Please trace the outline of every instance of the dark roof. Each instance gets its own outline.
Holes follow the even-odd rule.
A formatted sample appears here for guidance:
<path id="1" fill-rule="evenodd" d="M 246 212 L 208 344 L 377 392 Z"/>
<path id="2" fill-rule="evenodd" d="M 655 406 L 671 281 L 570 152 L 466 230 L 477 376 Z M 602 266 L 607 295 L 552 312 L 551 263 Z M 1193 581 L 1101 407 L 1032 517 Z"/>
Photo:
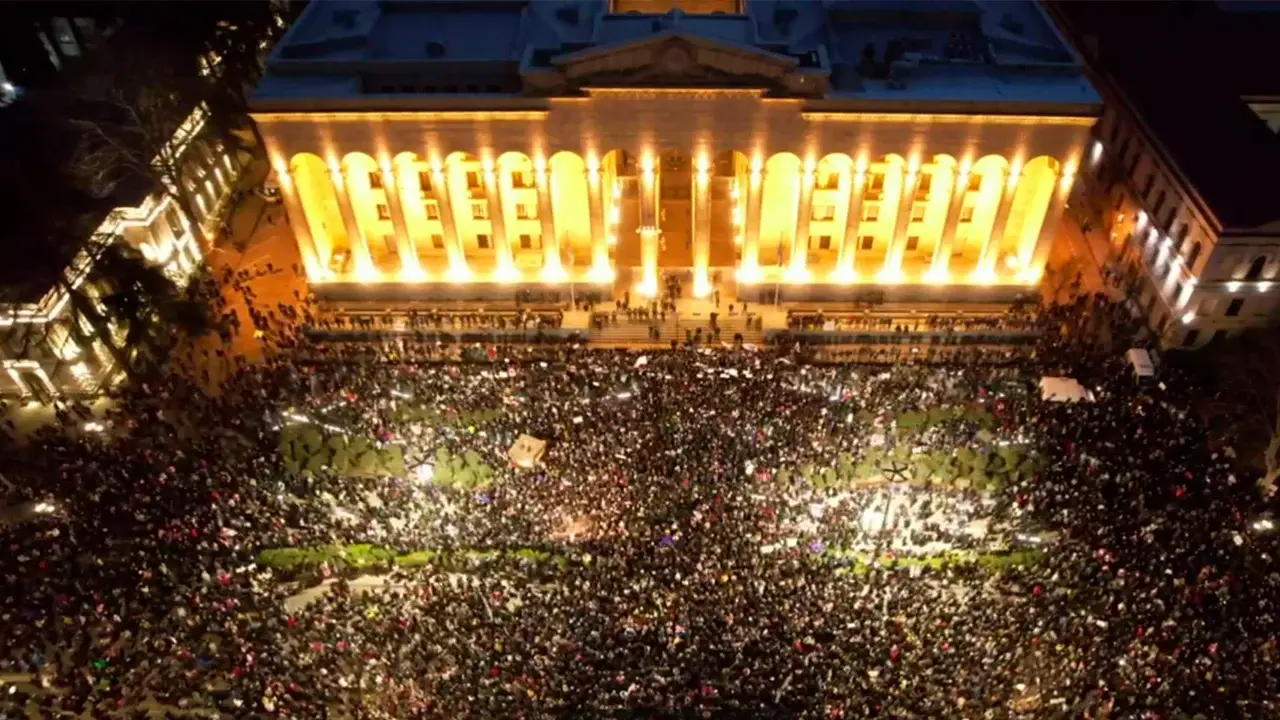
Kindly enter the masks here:
<path id="1" fill-rule="evenodd" d="M 1172 4 L 1156 10 L 1152 4 L 1119 2 L 1097 3 L 1062 2 L 1054 8 L 1069 21 L 1072 38 L 1089 60 L 1093 70 L 1121 95 L 1143 121 L 1160 146 L 1226 230 L 1254 228 L 1280 218 L 1280 140 L 1248 106 L 1241 96 L 1258 93 L 1274 65 L 1273 56 L 1278 17 L 1268 15 L 1243 17 L 1240 13 L 1221 13 L 1208 4 Z"/>

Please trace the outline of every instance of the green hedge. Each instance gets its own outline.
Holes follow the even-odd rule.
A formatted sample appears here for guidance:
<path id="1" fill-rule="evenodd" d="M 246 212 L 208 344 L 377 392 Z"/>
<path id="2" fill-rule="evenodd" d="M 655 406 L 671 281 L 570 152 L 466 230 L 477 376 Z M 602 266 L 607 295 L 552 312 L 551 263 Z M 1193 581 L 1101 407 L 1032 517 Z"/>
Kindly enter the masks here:
<path id="1" fill-rule="evenodd" d="M 496 559 L 504 556 L 531 562 L 552 562 L 562 567 L 568 560 L 562 556 L 544 551 L 529 549 L 505 550 L 440 550 L 424 549 L 406 553 L 398 553 L 389 548 L 367 544 L 333 545 L 306 548 L 278 548 L 262 550 L 258 555 L 258 562 L 265 566 L 284 571 L 302 571 L 314 569 L 327 562 L 334 571 L 346 568 L 360 569 L 389 564 L 407 567 L 418 567 L 441 561 L 461 559 Z"/>
<path id="2" fill-rule="evenodd" d="M 451 452 L 446 448 L 442 447 L 437 449 L 434 462 L 432 480 L 433 484 L 469 491 L 490 488 L 493 484 L 496 473 L 494 469 L 486 463 L 480 454 L 470 450 L 460 454 Z"/>
<path id="3" fill-rule="evenodd" d="M 316 425 L 289 425 L 282 430 L 279 447 L 285 467 L 296 472 L 308 472 L 318 474 L 327 471 L 340 476 L 393 476 L 402 477 L 406 475 L 404 446 L 397 444 L 386 444 L 379 447 L 368 438 L 360 436 L 332 435 L 326 436 Z"/>

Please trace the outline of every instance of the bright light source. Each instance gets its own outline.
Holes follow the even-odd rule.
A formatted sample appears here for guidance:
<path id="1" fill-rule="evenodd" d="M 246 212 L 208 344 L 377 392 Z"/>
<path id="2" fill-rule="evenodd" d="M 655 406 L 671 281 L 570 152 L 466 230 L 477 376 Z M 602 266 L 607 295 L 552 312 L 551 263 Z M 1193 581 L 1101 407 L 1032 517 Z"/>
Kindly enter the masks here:
<path id="1" fill-rule="evenodd" d="M 1227 283 L 1227 287 L 1229 291 L 1234 292 L 1238 291 L 1241 287 L 1241 283 L 1237 281 L 1232 281 Z"/>
<path id="2" fill-rule="evenodd" d="M 1090 163 L 1096 164 L 1101 157 L 1103 150 L 1103 146 L 1101 141 L 1095 140 L 1091 148 L 1090 155 Z"/>
<path id="3" fill-rule="evenodd" d="M 1258 283 L 1256 287 L 1258 292 L 1267 292 L 1271 287 L 1271 282 L 1264 281 Z"/>
<path id="4" fill-rule="evenodd" d="M 96 422 L 88 422 L 83 425 L 83 430 L 87 432 L 98 433 L 105 431 L 105 427 L 102 423 Z"/>
<path id="5" fill-rule="evenodd" d="M 1188 311 L 1182 315 L 1181 320 L 1182 324 L 1189 324 L 1194 321 L 1196 317 L 1196 313 L 1192 311 Z"/>
<path id="6" fill-rule="evenodd" d="M 1252 523 L 1253 529 L 1259 531 L 1269 531 L 1273 530 L 1275 526 L 1273 521 L 1268 518 L 1261 518 Z"/>
<path id="7" fill-rule="evenodd" d="M 52 513 L 56 510 L 55 506 L 47 502 L 38 502 L 33 508 L 34 512 L 42 514 L 48 514 Z"/>
<path id="8" fill-rule="evenodd" d="M 389 392 L 394 397 L 402 399 L 412 399 L 413 395 L 394 389 Z"/>

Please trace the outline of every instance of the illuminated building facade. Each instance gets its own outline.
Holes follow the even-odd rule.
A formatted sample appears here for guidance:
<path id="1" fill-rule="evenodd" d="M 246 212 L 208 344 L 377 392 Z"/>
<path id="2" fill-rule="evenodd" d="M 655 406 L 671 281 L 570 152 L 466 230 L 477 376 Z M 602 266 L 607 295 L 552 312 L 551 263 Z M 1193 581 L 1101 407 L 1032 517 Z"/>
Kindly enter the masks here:
<path id="1" fill-rule="evenodd" d="M 1169 8 L 1131 8 L 1122 3 L 1054 3 L 1053 12 L 1090 62 L 1105 106 L 1082 171 L 1082 202 L 1092 204 L 1100 231 L 1109 237 L 1109 255 L 1134 271 L 1133 306 L 1165 347 L 1195 348 L 1247 328 L 1280 322 L 1280 177 L 1274 169 L 1280 165 L 1280 78 L 1270 66 L 1251 62 L 1254 53 L 1280 35 L 1280 15 L 1254 11 L 1250 3 L 1228 6 L 1218 3 Z M 1195 74 L 1215 81 L 1196 84 L 1189 95 L 1185 79 Z M 1201 51 L 1190 56 L 1180 49 L 1193 42 Z M 1149 29 L 1135 36 L 1131 20 Z"/>
<path id="2" fill-rule="evenodd" d="M 274 50 L 252 104 L 313 289 L 323 297 L 495 297 L 572 282 L 653 295 L 665 271 L 689 273 L 698 297 L 721 285 L 746 298 L 780 287 L 784 299 L 848 297 L 873 287 L 905 297 L 975 300 L 1011 296 L 1039 282 L 1100 105 L 1074 57 L 1040 9 L 1030 2 L 903 3 L 577 0 L 570 2 L 312 2 Z"/>
<path id="3" fill-rule="evenodd" d="M 171 152 L 184 158 L 184 177 L 198 217 L 188 219 L 169 194 L 158 190 L 141 198 L 139 202 L 112 210 L 58 277 L 37 278 L 23 287 L 5 288 L 7 296 L 0 300 L 0 397 L 13 397 L 42 402 L 61 397 L 86 397 L 100 393 L 121 377 L 118 358 L 138 350 L 124 345 L 126 330 L 114 321 L 102 301 L 109 289 L 95 284 L 91 267 L 104 245 L 120 241 L 138 248 L 145 259 L 160 266 L 169 278 L 182 287 L 203 264 L 203 253 L 191 223 L 201 223 L 206 229 L 217 222 L 242 169 L 235 155 L 203 137 L 205 111 L 198 108 L 176 132 Z M 73 301 L 71 290 L 85 298 L 109 324 L 109 332 L 103 333 Z"/>

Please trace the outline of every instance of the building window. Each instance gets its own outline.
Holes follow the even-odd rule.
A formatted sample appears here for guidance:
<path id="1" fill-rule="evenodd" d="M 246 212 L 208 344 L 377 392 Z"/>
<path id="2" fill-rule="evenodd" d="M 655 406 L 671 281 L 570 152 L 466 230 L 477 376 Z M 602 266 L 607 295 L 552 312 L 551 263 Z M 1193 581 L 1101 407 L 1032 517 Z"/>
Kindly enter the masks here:
<path id="1" fill-rule="evenodd" d="M 486 203 L 472 203 L 472 215 L 473 219 L 480 220 L 488 219 L 488 211 Z"/>
<path id="2" fill-rule="evenodd" d="M 425 205 L 425 213 L 427 218 L 431 220 L 439 220 L 439 208 L 437 204 L 432 202 Z"/>
<path id="3" fill-rule="evenodd" d="M 511 175 L 512 188 L 527 188 L 531 187 L 528 177 L 524 172 L 515 171 Z"/>
<path id="4" fill-rule="evenodd" d="M 432 191 L 432 180 L 431 173 L 427 171 L 418 171 L 418 178 L 421 191 L 425 193 Z"/>
<path id="5" fill-rule="evenodd" d="M 534 219 L 531 209 L 528 205 L 521 204 L 517 204 L 516 209 L 516 215 L 518 219 Z"/>
<path id="6" fill-rule="evenodd" d="M 1147 178 L 1142 190 L 1141 195 L 1144 200 L 1148 199 L 1154 186 L 1156 179 L 1154 168 L 1151 173 Z"/>
<path id="7" fill-rule="evenodd" d="M 908 236 L 906 246 L 906 251 L 914 251 L 918 248 L 919 244 L 919 236 Z"/>
<path id="8" fill-rule="evenodd" d="M 930 194 L 933 175 L 930 173 L 923 173 L 918 176 L 915 198 L 928 199 Z"/>
<path id="9" fill-rule="evenodd" d="M 1226 337 L 1227 333 L 1225 329 L 1220 329 L 1215 331 L 1210 340 L 1210 344 L 1214 344 L 1222 342 Z"/>
<path id="10" fill-rule="evenodd" d="M 865 206 L 863 210 L 863 221 L 870 222 L 874 222 L 878 221 L 879 213 L 879 204 L 873 203 Z"/>
<path id="11" fill-rule="evenodd" d="M 185 231 L 185 227 L 181 220 L 181 217 L 175 207 L 171 205 L 166 211 L 164 215 L 165 221 L 174 239 L 183 237 Z"/>
<path id="12" fill-rule="evenodd" d="M 1158 218 L 1162 215 L 1162 211 L 1167 198 L 1166 191 L 1161 190 L 1154 205 L 1152 214 L 1153 218 Z"/>
<path id="13" fill-rule="evenodd" d="M 1253 261 L 1244 277 L 1244 281 L 1256 281 L 1260 279 L 1265 268 L 1266 261 L 1265 257 L 1258 257 Z"/>
<path id="14" fill-rule="evenodd" d="M 974 208 L 970 206 L 962 208 L 959 220 L 959 222 L 964 223 L 971 222 L 974 214 Z"/>
<path id="15" fill-rule="evenodd" d="M 1200 334 L 1200 329 L 1191 329 L 1186 334 L 1181 344 L 1183 348 L 1192 347 L 1196 344 Z"/>
<path id="16" fill-rule="evenodd" d="M 383 180 L 381 172 L 377 171 L 369 171 L 369 181 L 371 189 L 383 189 Z"/>
<path id="17" fill-rule="evenodd" d="M 834 206 L 827 205 L 813 207 L 812 220 L 819 221 L 826 221 L 834 218 L 835 210 Z"/>
<path id="18" fill-rule="evenodd" d="M 378 204 L 377 207 L 378 220 L 389 220 L 391 219 L 389 207 L 387 204 Z"/>
<path id="19" fill-rule="evenodd" d="M 1244 298 L 1233 298 L 1227 307 L 1226 314 L 1227 317 L 1235 317 L 1239 315 L 1244 302 Z"/>
<path id="20" fill-rule="evenodd" d="M 533 240 L 531 234 L 521 234 L 519 237 L 520 248 L 524 250 L 533 249 Z"/>
<path id="21" fill-rule="evenodd" d="M 860 250 L 868 250 L 872 249 L 874 242 L 874 237 L 870 235 L 860 237 Z"/>
<path id="22" fill-rule="evenodd" d="M 1202 244 L 1198 241 L 1193 244 L 1186 261 L 1187 266 L 1190 271 L 1194 272 L 1194 267 L 1199 255 L 1202 251 Z"/>
<path id="23" fill-rule="evenodd" d="M 972 173 L 969 175 L 968 186 L 966 192 L 976 192 L 980 190 L 982 181 L 982 176 L 976 173 Z"/>
<path id="24" fill-rule="evenodd" d="M 879 200 L 883 191 L 884 179 L 884 174 L 876 174 L 871 176 L 870 181 L 865 191 L 867 198 Z"/>
<path id="25" fill-rule="evenodd" d="M 926 206 L 924 203 L 914 203 L 911 208 L 911 221 L 916 222 L 923 221 L 925 216 Z"/>
<path id="26" fill-rule="evenodd" d="M 444 242 L 442 234 L 432 234 L 431 239 L 432 247 L 436 249 L 444 249 Z"/>
<path id="27" fill-rule="evenodd" d="M 825 190 L 834 190 L 839 188 L 839 173 L 830 173 L 825 176 L 819 187 Z"/>
<path id="28" fill-rule="evenodd" d="M 823 250 L 829 250 L 831 247 L 831 241 L 832 239 L 830 235 L 822 235 L 817 238 L 818 249 Z"/>
<path id="29" fill-rule="evenodd" d="M 468 171 L 466 174 L 466 179 L 468 188 L 481 188 L 480 175 L 478 171 Z"/>
<path id="30" fill-rule="evenodd" d="M 489 234 L 477 234 L 477 244 L 480 249 L 489 249 L 491 246 L 491 239 Z"/>
<path id="31" fill-rule="evenodd" d="M 1163 334 L 1167 326 L 1170 316 L 1161 314 L 1160 318 L 1156 325 L 1156 330 L 1157 334 Z"/>

